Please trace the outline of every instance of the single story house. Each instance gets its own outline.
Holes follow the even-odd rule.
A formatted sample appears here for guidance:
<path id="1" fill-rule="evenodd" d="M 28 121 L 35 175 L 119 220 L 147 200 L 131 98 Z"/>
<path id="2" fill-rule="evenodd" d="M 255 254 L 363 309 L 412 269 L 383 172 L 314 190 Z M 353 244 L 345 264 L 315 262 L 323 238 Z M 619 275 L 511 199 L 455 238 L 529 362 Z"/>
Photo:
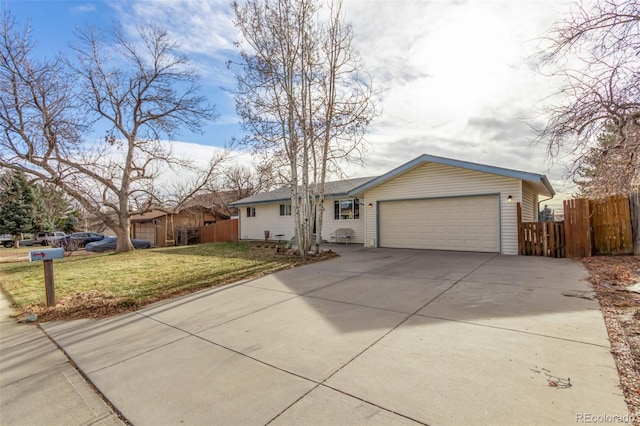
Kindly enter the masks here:
<path id="1" fill-rule="evenodd" d="M 539 197 L 552 198 L 555 193 L 547 177 L 543 175 L 424 154 L 378 177 L 354 179 L 327 183 L 322 235 L 325 240 L 337 229 L 348 228 L 353 230 L 352 242 L 363 244 L 367 247 L 380 247 L 490 252 L 506 254 L 518 254 L 517 202 L 521 203 L 522 221 L 537 221 Z M 240 210 L 239 239 L 264 239 L 265 231 L 269 231 L 271 237 L 281 234 L 283 239 L 290 239 L 294 234 L 288 187 L 254 195 L 231 204 Z"/>
<path id="2" fill-rule="evenodd" d="M 132 238 L 150 241 L 153 246 L 172 246 L 180 243 L 179 231 L 211 225 L 230 218 L 229 214 L 220 206 L 220 197 L 215 194 L 206 194 L 195 197 L 178 209 L 169 211 L 155 210 L 131 216 L 131 234 Z M 187 235 L 182 239 L 190 237 Z"/>

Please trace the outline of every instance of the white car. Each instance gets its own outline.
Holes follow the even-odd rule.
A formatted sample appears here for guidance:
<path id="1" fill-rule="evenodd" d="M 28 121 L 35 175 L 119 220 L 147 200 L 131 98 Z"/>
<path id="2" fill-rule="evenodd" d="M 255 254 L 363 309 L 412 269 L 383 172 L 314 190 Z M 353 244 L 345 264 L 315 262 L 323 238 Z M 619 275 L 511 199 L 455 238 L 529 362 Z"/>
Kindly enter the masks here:
<path id="1" fill-rule="evenodd" d="M 44 234 L 38 234 L 35 241 L 39 242 L 43 245 L 54 245 L 57 240 L 63 239 L 67 236 L 64 232 L 60 231 L 55 231 L 55 232 Z"/>

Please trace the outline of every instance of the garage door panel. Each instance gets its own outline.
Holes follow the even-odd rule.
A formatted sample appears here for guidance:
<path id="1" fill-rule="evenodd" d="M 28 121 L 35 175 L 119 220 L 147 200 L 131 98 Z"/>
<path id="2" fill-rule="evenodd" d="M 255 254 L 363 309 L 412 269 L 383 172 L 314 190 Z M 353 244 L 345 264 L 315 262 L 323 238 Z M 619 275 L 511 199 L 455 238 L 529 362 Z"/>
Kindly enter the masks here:
<path id="1" fill-rule="evenodd" d="M 153 245 L 157 244 L 156 243 L 156 226 L 152 223 L 145 222 L 138 225 L 136 232 L 135 238 L 148 241 Z"/>
<path id="2" fill-rule="evenodd" d="M 499 204 L 497 196 L 471 197 L 422 200 L 387 201 L 379 203 L 379 227 L 380 247 L 387 247 L 467 251 L 499 252 Z"/>

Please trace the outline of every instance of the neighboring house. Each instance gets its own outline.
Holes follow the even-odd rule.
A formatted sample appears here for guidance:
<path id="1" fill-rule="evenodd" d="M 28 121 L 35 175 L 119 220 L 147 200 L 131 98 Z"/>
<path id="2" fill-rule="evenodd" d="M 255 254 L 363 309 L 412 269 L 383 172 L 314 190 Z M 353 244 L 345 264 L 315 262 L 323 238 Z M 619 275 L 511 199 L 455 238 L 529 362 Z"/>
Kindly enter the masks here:
<path id="1" fill-rule="evenodd" d="M 184 205 L 181 210 L 186 209 L 200 209 L 209 212 L 214 212 L 216 216 L 216 220 L 224 220 L 230 217 L 237 215 L 237 209 L 230 207 L 231 203 L 247 195 L 247 191 L 241 191 L 245 194 L 238 196 L 236 191 L 216 191 L 210 193 L 198 195 L 194 197 L 186 203 Z"/>
<path id="2" fill-rule="evenodd" d="M 217 203 L 220 199 L 214 195 L 205 194 L 205 195 L 195 197 L 180 208 L 173 211 L 154 210 L 141 214 L 131 216 L 131 232 L 132 238 L 141 239 L 151 242 L 152 246 L 172 246 L 180 243 L 180 231 L 214 224 L 230 218 Z M 186 234 L 183 238 L 189 238 Z"/>
<path id="3" fill-rule="evenodd" d="M 322 235 L 327 241 L 332 232 L 340 228 L 353 228 L 352 242 L 361 243 L 368 247 L 382 247 L 491 252 L 506 254 L 518 254 L 517 202 L 521 203 L 523 221 L 537 221 L 539 196 L 552 197 L 555 193 L 546 176 L 542 175 L 429 155 L 425 154 L 379 177 L 358 179 L 327 183 Z M 294 235 L 288 188 L 281 189 L 245 198 L 231 204 L 240 210 L 239 238 L 244 239 L 264 239 L 264 231 L 270 231 L 270 235 L 283 234 L 286 240 Z"/>
<path id="4" fill-rule="evenodd" d="M 189 227 L 211 225 L 220 221 L 229 219 L 232 215 L 226 205 L 234 200 L 229 200 L 230 192 L 216 192 L 194 196 L 177 210 L 177 219 L 180 225 Z"/>

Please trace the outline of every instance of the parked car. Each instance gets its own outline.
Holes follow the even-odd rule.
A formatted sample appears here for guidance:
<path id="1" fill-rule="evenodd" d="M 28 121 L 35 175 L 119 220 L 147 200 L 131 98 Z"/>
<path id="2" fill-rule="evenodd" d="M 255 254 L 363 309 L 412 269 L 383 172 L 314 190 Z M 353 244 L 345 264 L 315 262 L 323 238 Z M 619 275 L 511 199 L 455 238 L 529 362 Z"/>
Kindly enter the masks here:
<path id="1" fill-rule="evenodd" d="M 97 252 L 102 252 L 106 251 L 115 250 L 117 245 L 117 237 L 113 236 L 108 236 L 99 241 L 88 243 L 85 247 L 86 251 Z M 147 249 L 151 247 L 151 243 L 149 241 L 133 239 L 131 241 L 135 249 Z"/>
<path id="2" fill-rule="evenodd" d="M 43 246 L 44 246 L 48 245 L 48 241 L 47 238 L 49 234 L 42 232 L 35 234 L 34 239 L 35 244 L 39 244 Z"/>
<path id="3" fill-rule="evenodd" d="M 8 238 L 4 238 L 4 237 L 0 240 L 0 244 L 1 244 L 6 248 L 10 248 L 14 246 L 14 243 L 13 236 L 9 236 Z M 21 247 L 26 246 L 32 246 L 36 243 L 34 239 L 22 239 L 19 243 Z"/>
<path id="4" fill-rule="evenodd" d="M 76 247 L 85 247 L 88 243 L 100 241 L 106 237 L 102 234 L 91 232 L 80 232 L 67 235 L 53 242 L 55 246 L 66 246 L 70 243 L 76 244 Z"/>
<path id="5" fill-rule="evenodd" d="M 63 238 L 67 235 L 61 231 L 56 231 L 48 233 L 44 232 L 39 232 L 34 235 L 34 240 L 35 244 L 39 244 L 43 246 L 50 245 L 52 241 L 58 239 Z"/>

